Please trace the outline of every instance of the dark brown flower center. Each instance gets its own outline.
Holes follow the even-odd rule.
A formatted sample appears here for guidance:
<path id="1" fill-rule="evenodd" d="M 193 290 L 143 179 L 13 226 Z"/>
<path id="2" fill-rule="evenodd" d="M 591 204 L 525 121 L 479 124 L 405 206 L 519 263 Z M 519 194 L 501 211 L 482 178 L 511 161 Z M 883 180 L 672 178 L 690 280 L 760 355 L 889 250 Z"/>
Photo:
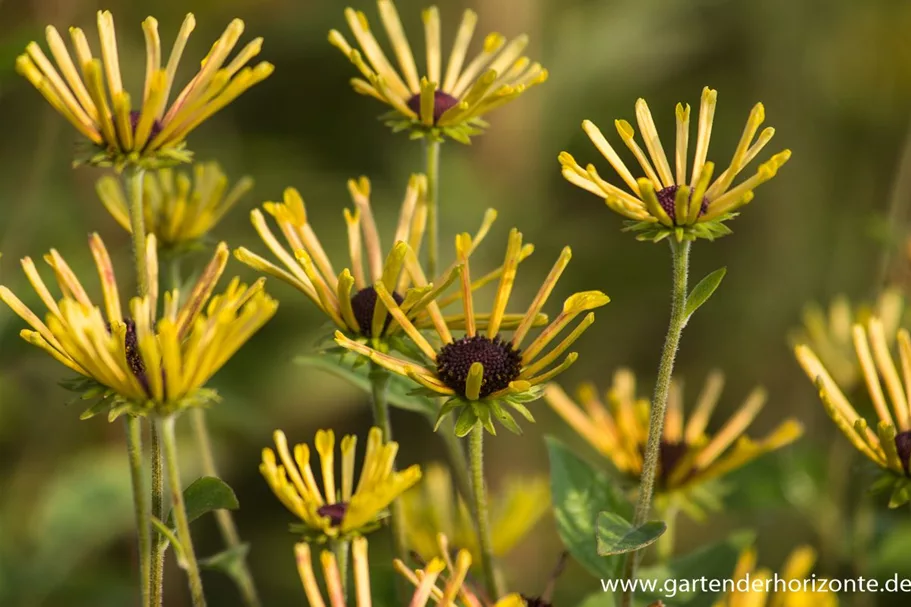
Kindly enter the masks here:
<path id="1" fill-rule="evenodd" d="M 909 472 L 909 460 L 911 460 L 911 431 L 903 431 L 905 432 L 898 433 L 894 439 L 898 454 L 906 475 L 911 476 L 911 472 Z"/>
<path id="2" fill-rule="evenodd" d="M 347 511 L 349 503 L 345 502 L 335 502 L 337 503 L 323 505 L 316 511 L 320 516 L 329 517 L 333 527 L 339 527 Z"/>
<path id="3" fill-rule="evenodd" d="M 351 301 L 353 312 L 359 328 L 360 334 L 366 337 L 372 337 L 372 323 L 378 296 L 373 286 L 362 289 L 353 296 Z M 392 295 L 397 304 L 401 305 L 404 300 L 399 294 L 393 292 Z M 387 314 L 383 329 L 384 333 L 388 328 L 392 319 L 391 315 Z"/>
<path id="4" fill-rule="evenodd" d="M 141 111 L 137 110 L 132 110 L 130 113 L 130 121 L 133 132 L 135 133 L 141 116 Z M 156 137 L 161 132 L 162 128 L 160 121 L 154 119 L 149 138 L 149 142 Z"/>
<path id="5" fill-rule="evenodd" d="M 661 441 L 659 448 L 659 482 L 666 487 L 672 474 L 683 457 L 687 452 L 688 448 L 685 443 L 673 443 Z"/>
<path id="6" fill-rule="evenodd" d="M 517 379 L 521 371 L 521 353 L 508 342 L 496 337 L 492 339 L 478 335 L 473 337 L 464 337 L 444 346 L 437 356 L 437 374 L 446 385 L 461 396 L 465 396 L 467 378 L 472 365 L 477 362 L 481 363 L 484 369 L 480 397 L 483 398 L 508 387 L 511 382 Z"/>
<path id="7" fill-rule="evenodd" d="M 525 595 L 521 595 L 526 607 L 552 607 L 551 603 L 541 597 L 529 597 Z"/>
<path id="8" fill-rule="evenodd" d="M 663 209 L 673 221 L 674 225 L 678 225 L 675 206 L 675 199 L 679 186 L 673 185 L 662 189 L 656 193 L 659 203 Z M 706 213 L 709 202 L 707 198 L 703 197 L 699 214 L 700 216 Z"/>
<path id="9" fill-rule="evenodd" d="M 436 125 L 440 118 L 445 112 L 459 103 L 459 99 L 437 89 L 434 93 L 433 124 Z M 421 113 L 421 94 L 415 94 L 405 104 L 420 117 Z"/>
<path id="10" fill-rule="evenodd" d="M 138 344 L 138 340 L 135 322 L 131 319 L 127 318 L 123 321 L 126 327 L 124 338 L 125 359 L 128 367 L 139 382 L 146 394 L 150 394 L 150 388 L 144 364 Z M 106 326 L 109 333 L 112 331 L 109 322 Z"/>

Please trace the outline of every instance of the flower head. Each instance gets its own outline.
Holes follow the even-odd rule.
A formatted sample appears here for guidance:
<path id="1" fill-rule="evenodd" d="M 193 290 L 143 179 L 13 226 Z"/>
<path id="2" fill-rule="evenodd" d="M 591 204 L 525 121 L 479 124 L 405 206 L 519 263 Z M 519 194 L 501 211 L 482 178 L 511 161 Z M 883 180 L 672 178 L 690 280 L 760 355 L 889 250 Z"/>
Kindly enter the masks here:
<path id="1" fill-rule="evenodd" d="M 475 559 L 480 559 L 473 519 L 465 502 L 453 489 L 452 480 L 447 468 L 438 464 L 432 464 L 426 467 L 423 481 L 417 486 L 404 494 L 401 498 L 406 519 L 409 524 L 405 530 L 408 546 L 425 560 L 440 555 L 437 535 L 442 532 L 451 539 L 451 544 L 455 548 L 468 550 Z M 512 478 L 507 480 L 500 493 L 490 495 L 492 545 L 495 556 L 503 556 L 513 549 L 520 540 L 528 534 L 550 507 L 550 490 L 547 478 Z"/>
<path id="2" fill-rule="evenodd" d="M 262 212 L 258 210 L 251 211 L 251 221 L 264 242 L 281 264 L 282 268 L 243 247 L 235 251 L 236 258 L 253 268 L 281 279 L 303 292 L 339 329 L 356 340 L 387 350 L 390 340 L 399 344 L 402 328 L 389 313 L 383 299 L 378 297 L 376 285 L 381 284 L 409 320 L 419 327 L 438 326 L 445 329 L 445 321 L 435 300 L 456 281 L 460 267 L 455 264 L 430 284 L 417 258 L 426 224 L 426 179 L 421 175 L 414 175 L 410 179 L 401 209 L 393 246 L 385 255 L 370 203 L 371 186 L 367 177 L 349 181 L 348 186 L 355 205 L 355 211 L 345 210 L 350 254 L 350 262 L 338 275 L 308 219 L 304 202 L 297 190 L 290 188 L 285 191 L 283 203 L 269 202 L 264 205 L 265 211 L 274 218 L 291 250 L 282 245 L 269 227 Z M 483 240 L 496 216 L 494 210 L 488 210 L 476 238 L 476 244 Z"/>
<path id="3" fill-rule="evenodd" d="M 144 194 L 143 198 L 146 230 L 156 236 L 159 247 L 163 252 L 176 253 L 197 247 L 209 232 L 254 184 L 251 178 L 245 176 L 228 191 L 228 179 L 216 162 L 194 164 L 192 175 L 167 168 L 146 175 L 144 182 Z M 131 231 L 129 204 L 121 180 L 111 176 L 103 176 L 96 184 L 97 193 L 107 210 L 124 229 Z"/>
<path id="4" fill-rule="evenodd" d="M 355 92 L 373 97 L 393 108 L 386 118 L 395 131 L 410 130 L 413 138 L 428 137 L 438 140 L 448 137 L 467 144 L 471 136 L 481 133 L 487 125 L 481 117 L 490 111 L 516 98 L 529 88 L 546 80 L 547 71 L 521 54 L 529 40 L 524 34 L 508 42 L 500 33 L 486 35 L 481 52 L 465 65 L 465 61 L 477 20 L 477 13 L 465 10 L 444 72 L 442 70 L 441 27 L 438 9 L 434 6 L 423 11 L 426 48 L 426 67 L 421 77 L 393 0 L 378 0 L 378 11 L 399 65 L 399 71 L 392 65 L 371 31 L 365 13 L 349 8 L 345 9 L 345 17 L 360 50 L 353 48 L 337 29 L 330 32 L 329 41 L 343 52 L 364 76 L 351 81 Z"/>
<path id="5" fill-rule="evenodd" d="M 148 236 L 146 253 L 151 289 L 149 296 L 132 298 L 126 310 L 122 306 L 110 257 L 100 237 L 93 233 L 89 242 L 101 284 L 104 308 L 95 305 L 74 273 L 58 252 L 52 249 L 44 258 L 53 270 L 62 295 L 60 301 L 54 298 L 29 257 L 22 259 L 22 266 L 29 281 L 48 311 L 44 322 L 5 286 L 0 286 L 0 299 L 33 328 L 20 332 L 23 339 L 44 350 L 60 362 L 87 379 L 73 384 L 87 398 L 101 397 L 99 402 L 84 413 L 85 418 L 107 409 L 111 418 L 125 412 L 142 415 L 151 412 L 166 415 L 189 406 L 203 405 L 214 397 L 214 392 L 202 387 L 254 333 L 270 319 L 277 308 L 277 303 L 262 292 L 263 280 L 249 287 L 234 279 L 222 294 L 212 297 L 212 293 L 230 255 L 226 243 L 219 244 L 213 258 L 189 294 L 177 289 L 164 293 L 162 317 L 156 321 L 158 263 L 154 236 Z"/>
<path id="6" fill-rule="evenodd" d="M 803 314 L 803 325 L 791 332 L 790 340 L 793 346 L 805 343 L 817 356 L 836 382 L 844 390 L 851 393 L 862 377 L 854 347 L 852 327 L 856 324 L 864 324 L 873 316 L 882 322 L 887 345 L 892 348 L 896 334 L 905 319 L 904 297 L 898 288 L 883 290 L 873 306 L 861 305 L 854 307 L 843 294 L 832 300 L 827 311 L 814 303 L 807 305 Z"/>
<path id="7" fill-rule="evenodd" d="M 168 106 L 169 99 L 182 54 L 195 24 L 193 14 L 187 15 L 175 41 L 165 67 L 161 65 L 161 42 L 156 18 L 148 17 L 143 23 L 146 47 L 146 72 L 142 96 L 133 97 L 123 88 L 113 17 L 109 11 L 99 11 L 97 18 L 101 56 L 94 57 L 84 32 L 79 28 L 69 28 L 75 55 L 75 64 L 58 30 L 51 25 L 45 30 L 48 46 L 56 64 L 56 68 L 34 41 L 16 61 L 16 69 L 32 83 L 54 108 L 70 121 L 73 125 L 93 146 L 83 161 L 91 164 L 121 168 L 130 165 L 152 168 L 191 160 L 191 153 L 185 147 L 185 139 L 190 132 L 245 91 L 272 74 L 273 66 L 265 61 L 253 67 L 244 66 L 261 51 L 262 39 L 258 38 L 248 44 L 225 66 L 225 62 L 244 31 L 244 23 L 238 19 L 233 20 L 203 60 L 199 71 Z"/>
<path id="8" fill-rule="evenodd" d="M 678 381 L 672 382 L 661 442 L 657 491 L 664 496 L 684 497 L 687 492 L 745 465 L 759 456 L 793 442 L 802 434 L 802 427 L 795 419 L 788 419 L 764 439 L 753 441 L 744 434 L 765 403 L 766 393 L 758 387 L 748 397 L 740 409 L 712 436 L 707 431 L 711 415 L 719 400 L 724 382 L 722 374 L 716 371 L 709 375 L 689 418 L 684 425 L 682 384 Z M 607 407 L 599 398 L 594 385 L 584 384 L 578 389 L 578 405 L 557 384 L 548 384 L 543 397 L 557 413 L 600 453 L 609 458 L 619 472 L 633 479 L 640 478 L 649 427 L 649 400 L 636 395 L 635 377 L 629 369 L 621 368 L 615 372 L 612 385 L 606 394 Z"/>
<path id="9" fill-rule="evenodd" d="M 559 316 L 522 350 L 522 346 L 534 325 L 548 320 L 539 315 L 571 257 L 570 248 L 565 248 L 526 312 L 518 315 L 507 315 L 506 311 L 523 248 L 522 233 L 512 229 L 492 313 L 481 316 L 474 313 L 473 286 L 468 260 L 474 244 L 469 234 L 463 233 L 456 238 L 457 257 L 461 265 L 461 296 L 464 314 L 458 321 L 459 328 L 464 327 L 465 335 L 456 339 L 446 324 L 434 325 L 443 347 L 435 348 L 410 320 L 381 282 L 375 288 L 380 299 L 423 356 L 424 364 L 388 355 L 336 333 L 338 345 L 366 356 L 377 365 L 416 381 L 428 394 L 450 398 L 440 411 L 437 423 L 457 410 L 461 410 L 456 422 L 456 433 L 463 437 L 478 423 L 495 435 L 494 418 L 511 431 L 519 433 L 520 429 L 503 403 L 530 421 L 535 421 L 523 403 L 540 398 L 540 386 L 571 366 L 579 355 L 571 351 L 560 364 L 553 365 L 594 321 L 593 310 L 608 303 L 609 298 L 599 291 L 578 292 L 566 300 Z M 562 341 L 545 354 L 544 350 L 577 316 L 587 312 L 586 316 Z M 512 338 L 504 337 L 506 331 L 512 331 Z"/>
<path id="10" fill-rule="evenodd" d="M 469 586 L 466 581 L 472 561 L 470 551 L 462 549 L 457 552 L 454 559 L 450 556 L 451 552 L 449 542 L 445 535 L 441 534 L 438 537 L 438 557 L 431 559 L 423 569 L 412 569 L 399 559 L 394 560 L 394 568 L 417 588 L 410 603 L 411 607 L 425 607 L 432 604 L 443 607 L 482 607 L 487 604 L 491 604 L 495 607 L 526 607 L 527 603 L 518 593 L 512 593 L 495 601 L 485 602 Z"/>
<path id="11" fill-rule="evenodd" d="M 748 550 L 743 553 L 737 563 L 732 580 L 735 589 L 716 602 L 714 607 L 765 607 L 766 605 L 778 607 L 835 607 L 839 604 L 835 592 L 817 590 L 814 586 L 816 580 L 810 576 L 817 557 L 815 552 L 810 546 L 801 546 L 792 551 L 779 574 L 774 577 L 772 572 L 764 568 L 756 569 L 756 550 Z M 742 591 L 738 585 L 746 586 Z"/>
<path id="12" fill-rule="evenodd" d="M 911 473 L 908 466 L 911 461 L 911 408 L 908 397 L 911 392 L 911 335 L 903 328 L 897 332 L 898 366 L 891 353 L 883 322 L 874 316 L 865 324 L 854 324 L 852 331 L 855 354 L 873 407 L 879 420 L 875 431 L 869 427 L 866 419 L 860 416 L 810 346 L 798 345 L 794 350 L 801 367 L 816 385 L 825 410 L 852 444 L 886 473 L 873 489 L 891 490 L 890 507 L 898 507 L 911 500 Z"/>
<path id="13" fill-rule="evenodd" d="M 690 109 L 689 105 L 678 104 L 676 108 L 677 130 L 675 168 L 673 172 L 659 138 L 651 113 L 645 100 L 640 98 L 636 104 L 637 121 L 648 152 L 648 156 L 635 141 L 633 127 L 625 120 L 614 121 L 619 135 L 641 166 L 646 177 L 636 179 L 598 128 L 589 120 L 583 122 L 583 129 L 624 182 L 632 193 L 603 180 L 593 165 L 582 168 L 567 151 L 559 155 L 563 176 L 571 183 L 603 198 L 611 209 L 629 219 L 629 229 L 638 233 L 637 239 L 657 241 L 672 235 L 679 241 L 700 238 L 713 239 L 731 232 L 723 223 L 736 215 L 735 211 L 752 200 L 755 188 L 772 178 L 792 154 L 789 150 L 782 151 L 761 164 L 754 175 L 732 187 L 735 178 L 759 154 L 775 133 L 771 126 L 763 130 L 755 141 L 756 134 L 765 117 L 764 107 L 760 102 L 752 110 L 728 168 L 712 181 L 715 164 L 707 160 L 716 102 L 717 92 L 706 87 L 703 91 L 692 171 L 687 172 Z"/>
<path id="14" fill-rule="evenodd" d="M 263 449 L 260 470 L 272 490 L 286 508 L 302 520 L 302 524 L 291 529 L 317 541 L 359 535 L 376 529 L 389 504 L 421 479 L 421 469 L 417 464 L 398 472 L 394 471 L 394 460 L 399 447 L 396 442 L 383 442 L 381 429 L 374 427 L 369 431 L 365 458 L 358 483 L 354 485 L 355 454 L 357 438 L 350 434 L 341 439 L 341 487 L 336 485 L 335 458 L 335 434 L 330 430 L 321 430 L 316 434 L 314 446 L 319 456 L 324 492 L 317 486 L 310 463 L 310 448 L 305 444 L 296 445 L 292 455 L 284 433 L 277 429 L 273 435 L 280 464 L 276 459 L 276 452 L 268 448 Z"/>

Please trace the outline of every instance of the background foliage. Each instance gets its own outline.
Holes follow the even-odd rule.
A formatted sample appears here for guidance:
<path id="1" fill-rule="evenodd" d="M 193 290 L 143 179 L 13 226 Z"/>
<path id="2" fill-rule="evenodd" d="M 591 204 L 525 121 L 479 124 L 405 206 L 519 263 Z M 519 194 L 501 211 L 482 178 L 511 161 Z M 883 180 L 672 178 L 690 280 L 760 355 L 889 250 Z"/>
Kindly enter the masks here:
<path id="1" fill-rule="evenodd" d="M 768 387 L 771 401 L 751 432 L 761 435 L 788 413 L 800 417 L 809 431 L 798 444 L 730 478 L 728 509 L 708 524 L 680 523 L 681 549 L 743 527 L 757 528 L 760 561 L 777 568 L 795 543 L 809 542 L 822 549 L 818 575 L 910 575 L 908 515 L 863 507 L 868 472 L 829 422 L 785 342 L 806 301 L 844 292 L 862 299 L 874 293 L 888 202 L 903 150 L 911 104 L 911 4 L 892 0 L 768 0 L 753 3 L 728 0 L 499 0 L 471 3 L 480 15 L 479 30 L 532 34 L 531 55 L 551 70 L 549 82 L 491 117 L 492 129 L 469 149 L 449 142 L 443 151 L 443 243 L 458 231 L 474 228 L 488 205 L 501 211 L 491 243 L 479 253 L 491 265 L 501 258 L 508 228 L 516 224 L 538 248 L 520 272 L 519 293 L 526 301 L 565 243 L 573 246 L 574 260 L 557 290 L 603 289 L 613 298 L 579 346 L 582 356 L 562 383 L 606 377 L 618 364 L 630 365 L 650 384 L 667 321 L 669 265 L 666 247 L 644 245 L 619 232 L 620 220 L 595 199 L 561 180 L 555 155 L 564 148 L 586 161 L 597 155 L 578 126 L 587 117 L 607 128 L 614 118 L 632 118 L 635 98 L 647 97 L 661 132 L 671 137 L 675 101 L 697 105 L 704 84 L 720 90 L 712 150 L 725 160 L 754 101 L 762 100 L 777 134 L 774 148 L 791 147 L 795 157 L 731 226 L 736 235 L 694 248 L 694 277 L 726 264 L 726 283 L 686 330 L 678 367 L 693 397 L 708 369 L 721 364 L 730 378 L 720 408 L 731 412 L 756 382 Z M 69 168 L 74 133 L 12 68 L 28 40 L 41 40 L 45 23 L 94 29 L 94 10 L 109 7 L 115 14 L 127 85 L 140 86 L 143 71 L 140 21 L 151 12 L 159 19 L 166 46 L 189 6 L 199 22 L 185 57 L 199 56 L 234 15 L 246 20 L 248 37 L 262 35 L 277 73 L 190 137 L 199 160 L 217 158 L 231 176 L 254 175 L 257 187 L 216 231 L 233 246 L 262 248 L 248 222 L 247 211 L 293 184 L 304 194 L 313 222 L 333 253 L 344 254 L 345 178 L 365 174 L 373 179 L 378 220 L 391 230 L 408 175 L 421 166 L 420 146 L 390 135 L 376 118 L 384 108 L 349 91 L 351 66 L 326 40 L 328 29 L 344 25 L 340 3 L 308 0 L 136 1 L 0 0 L 0 252 L 0 281 L 30 296 L 16 259 L 57 248 L 82 275 L 92 270 L 86 235 L 98 230 L 129 277 L 128 236 L 106 214 L 94 193 L 95 170 Z M 122 606 L 133 599 L 134 546 L 121 425 L 81 421 L 60 387 L 61 368 L 17 338 L 21 322 L 0 309 L 0 605 Z M 295 441 L 310 440 L 318 427 L 364 433 L 371 419 L 366 396 L 325 374 L 295 367 L 290 359 L 312 351 L 324 321 L 300 294 L 273 280 L 269 291 L 282 302 L 277 316 L 214 380 L 225 399 L 212 416 L 223 474 L 239 494 L 241 532 L 253 545 L 251 563 L 267 605 L 304 604 L 286 528 L 290 519 L 257 472 L 260 450 L 279 426 Z M 521 438 L 504 433 L 489 442 L 488 463 L 494 486 L 507 473 L 546 473 L 545 433 L 566 437 L 569 432 L 541 402 L 533 409 L 539 422 Z M 561 549 L 550 518 L 506 562 L 513 587 L 537 594 Z M 395 410 L 393 422 L 398 436 L 406 436 L 400 463 L 443 458 L 442 449 L 421 417 Z M 575 563 L 562 578 L 555 604 L 572 605 L 600 587 Z M 206 583 L 213 605 L 237 605 L 229 582 L 212 573 Z M 195 523 L 200 553 L 214 553 L 220 541 L 211 520 Z M 440 1 L 445 35 L 451 37 L 463 3 Z M 407 29 L 419 25 L 420 2 L 398 1 Z M 166 605 L 188 604 L 175 568 Z M 890 604 L 887 597 L 866 596 L 856 604 Z M 187 483 L 195 474 L 190 456 L 184 465 Z M 229 269 L 250 278 L 248 270 L 233 261 Z M 355 3 L 372 15 L 372 2 Z"/>

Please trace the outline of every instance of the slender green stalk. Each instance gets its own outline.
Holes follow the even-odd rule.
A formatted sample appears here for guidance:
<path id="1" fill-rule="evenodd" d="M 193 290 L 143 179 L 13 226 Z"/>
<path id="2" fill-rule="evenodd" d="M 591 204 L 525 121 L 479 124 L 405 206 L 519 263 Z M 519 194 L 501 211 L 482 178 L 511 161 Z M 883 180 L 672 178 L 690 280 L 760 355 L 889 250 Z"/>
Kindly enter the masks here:
<path id="1" fill-rule="evenodd" d="M 146 296 L 150 290 L 149 277 L 146 256 L 146 233 L 144 219 L 143 195 L 144 169 L 138 168 L 129 168 L 125 176 L 130 203 L 130 219 L 134 259 L 138 292 L 140 297 Z"/>
<path id="2" fill-rule="evenodd" d="M 163 463 L 161 447 L 161 438 L 155 423 L 151 423 L 150 432 L 152 476 L 152 515 L 159 520 L 164 520 L 164 514 Z M 163 593 L 164 565 L 167 546 L 166 540 L 160 533 L 154 533 L 154 544 L 152 548 L 152 558 L 150 584 L 151 607 L 160 607 L 163 603 Z"/>
<path id="3" fill-rule="evenodd" d="M 348 540 L 335 540 L 331 542 L 331 547 L 337 562 L 341 580 L 343 594 L 346 600 L 348 596 L 348 567 L 350 543 Z"/>
<path id="4" fill-rule="evenodd" d="M 908 207 L 911 202 L 911 125 L 909 125 L 901 154 L 898 161 L 891 189 L 886 222 L 889 232 L 883 246 L 874 294 L 878 295 L 880 291 L 889 286 L 893 257 L 896 249 L 902 247 L 906 233 Z M 899 244 L 894 241 L 896 237 L 900 240 Z"/>
<path id="5" fill-rule="evenodd" d="M 190 418 L 199 451 L 203 471 L 205 475 L 220 478 L 216 466 L 206 419 L 206 411 L 201 408 L 193 408 L 190 413 Z M 259 607 L 261 603 L 245 556 L 242 560 L 235 579 L 242 596 L 244 604 L 248 607 Z M 238 530 L 232 515 L 228 510 L 220 509 L 215 511 L 216 521 L 225 545 L 230 549 L 236 548 L 242 545 Z"/>
<path id="6" fill-rule="evenodd" d="M 131 468 L 141 556 L 140 561 L 143 604 L 158 607 L 161 603 L 161 590 L 163 579 L 163 550 L 158 550 L 163 540 L 156 534 L 153 550 L 149 513 L 143 489 L 142 473 L 141 430 L 139 419 L 130 416 L 127 422 L 129 426 L 128 436 L 133 443 L 130 447 Z M 146 237 L 143 200 L 145 169 L 132 167 L 125 173 L 126 187 L 130 202 L 129 206 L 134 262 L 138 295 L 144 298 L 150 291 L 149 276 L 146 257 Z M 162 502 L 161 461 L 156 432 L 153 427 L 151 434 L 152 452 L 152 489 L 151 507 L 154 515 L 160 518 Z"/>
<path id="7" fill-rule="evenodd" d="M 195 408 L 190 411 L 190 420 L 195 436 L 204 475 L 219 478 L 207 422 L 206 411 L 200 408 Z M 234 578 L 246 607 L 260 607 L 261 603 L 246 557 L 243 557 Z M 235 521 L 231 512 L 223 509 L 215 510 L 216 522 L 224 543 L 228 549 L 238 548 L 242 543 Z M 173 255 L 168 262 L 169 274 L 169 282 L 172 289 L 179 289 L 183 282 L 181 274 L 181 255 Z"/>
<path id="8" fill-rule="evenodd" d="M 387 392 L 390 376 L 387 371 L 374 365 L 369 375 L 371 383 L 374 424 L 382 430 L 384 441 L 393 441 Z M 390 529 L 393 541 L 393 549 L 396 557 L 403 560 L 407 559 L 407 548 L 405 536 L 405 528 L 406 524 L 401 500 L 397 499 L 393 501 L 390 507 Z M 406 587 L 397 576 L 396 583 L 397 591 L 400 595 L 400 599 L 404 600 Z"/>
<path id="9" fill-rule="evenodd" d="M 164 455 L 171 496 L 172 508 L 178 536 L 182 549 L 191 593 L 193 607 L 205 607 L 206 603 L 198 562 L 197 562 L 190 532 L 189 523 L 183 498 L 175 431 L 175 416 L 172 415 L 159 419 Z"/>
<path id="10" fill-rule="evenodd" d="M 439 159 L 441 142 L 428 139 L 425 146 L 426 156 L 426 175 L 428 183 L 428 188 L 426 200 L 427 206 L 427 244 L 428 248 L 427 265 L 428 274 L 432 279 L 436 277 L 439 260 Z"/>
<path id="11" fill-rule="evenodd" d="M 485 586 L 491 602 L 497 601 L 502 595 L 502 590 L 494 563 L 489 520 L 488 502 L 483 469 L 483 449 L 484 429 L 479 422 L 470 432 L 469 443 L 469 457 L 472 480 L 474 512 L 477 528 L 482 564 L 485 580 Z"/>
<path id="12" fill-rule="evenodd" d="M 689 240 L 679 243 L 670 239 L 673 270 L 673 282 L 671 316 L 658 371 L 658 375 L 652 402 L 648 437 L 644 457 L 643 467 L 633 525 L 638 527 L 647 521 L 651 510 L 656 476 L 659 464 L 660 446 L 675 358 L 682 332 L 687 320 L 685 312 L 690 246 Z M 635 577 L 636 570 L 641 556 L 641 550 L 627 554 L 624 577 L 631 580 Z M 632 588 L 623 593 L 620 607 L 629 607 L 632 603 Z"/>
<path id="13" fill-rule="evenodd" d="M 150 576 L 151 534 L 149 514 L 144 490 L 141 427 L 139 418 L 132 415 L 125 415 L 125 419 L 127 446 L 138 535 L 141 594 L 142 606 L 150 606 Z"/>

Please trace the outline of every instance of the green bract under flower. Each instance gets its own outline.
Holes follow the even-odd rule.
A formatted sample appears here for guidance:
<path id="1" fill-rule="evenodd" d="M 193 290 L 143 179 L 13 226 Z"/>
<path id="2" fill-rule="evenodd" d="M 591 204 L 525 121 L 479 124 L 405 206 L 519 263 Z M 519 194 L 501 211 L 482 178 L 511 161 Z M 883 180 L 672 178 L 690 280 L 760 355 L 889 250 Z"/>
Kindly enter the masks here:
<path id="1" fill-rule="evenodd" d="M 57 67 L 47 58 L 37 43 L 31 42 L 16 63 L 16 69 L 34 85 L 55 109 L 68 119 L 90 144 L 75 162 L 102 166 L 156 168 L 190 161 L 192 153 L 186 149 L 185 138 L 195 128 L 247 90 L 270 75 L 275 68 L 264 61 L 253 68 L 244 66 L 261 51 L 262 38 L 254 39 L 225 66 L 227 59 L 244 30 L 244 22 L 238 19 L 233 20 L 202 62 L 201 68 L 169 107 L 168 103 L 182 54 L 195 24 L 193 14 L 187 15 L 178 34 L 165 67 L 161 65 L 161 42 L 156 18 L 148 17 L 143 23 L 146 46 L 146 74 L 142 96 L 131 97 L 123 88 L 113 17 L 109 11 L 99 11 L 97 20 L 102 57 L 93 57 L 87 38 L 80 28 L 70 28 L 76 63 L 72 58 L 56 28 L 48 26 L 46 32 L 48 45 Z"/>
<path id="2" fill-rule="evenodd" d="M 634 128 L 625 120 L 614 121 L 619 135 L 641 166 L 646 177 L 636 179 L 595 124 L 587 120 L 582 125 L 585 132 L 628 187 L 631 193 L 604 180 L 593 165 L 580 166 L 568 152 L 559 155 L 563 176 L 572 183 L 603 198 L 612 210 L 630 219 L 627 229 L 636 233 L 639 240 L 659 241 L 672 235 L 678 242 L 700 238 L 712 239 L 732 233 L 724 223 L 736 216 L 735 211 L 752 200 L 755 188 L 772 178 L 791 155 L 790 150 L 784 150 L 760 165 L 755 174 L 734 187 L 734 179 L 760 152 L 775 134 L 771 126 L 763 130 L 754 143 L 757 132 L 765 117 L 763 104 L 759 103 L 753 108 L 728 168 L 712 181 L 715 165 L 707 159 L 717 96 L 717 92 L 706 87 L 703 91 L 692 171 L 687 175 L 690 105 L 676 104 L 676 128 L 675 167 L 672 171 L 647 104 L 643 98 L 636 102 L 637 120 L 648 154 L 636 143 Z"/>
<path id="3" fill-rule="evenodd" d="M 457 257 L 461 265 L 461 297 L 464 313 L 458 320 L 458 327 L 464 327 L 465 335 L 455 339 L 446 323 L 435 327 L 443 347 L 435 348 L 395 302 L 388 289 L 380 282 L 375 285 L 378 296 L 422 356 L 421 362 L 395 357 L 350 339 L 340 332 L 336 333 L 336 342 L 343 347 L 363 355 L 379 366 L 411 379 L 421 386 L 418 391 L 427 395 L 448 397 L 438 416 L 437 425 L 449 415 L 458 412 L 455 430 L 457 435 L 464 436 L 479 423 L 492 434 L 496 434 L 494 420 L 498 421 L 512 432 L 521 433 L 510 409 L 533 423 L 534 419 L 524 403 L 538 399 L 542 392 L 542 385 L 572 365 L 579 355 L 570 351 L 559 364 L 555 364 L 594 321 L 593 310 L 606 304 L 610 298 L 598 291 L 579 292 L 566 299 L 561 313 L 530 343 L 523 348 L 523 344 L 533 326 L 549 323 L 541 312 L 571 256 L 570 248 L 565 248 L 526 312 L 509 316 L 506 311 L 519 263 L 523 256 L 522 234 L 512 229 L 492 311 L 489 315 L 475 315 L 472 292 L 480 285 L 472 282 L 468 258 L 475 244 L 469 234 L 461 234 L 456 239 Z M 545 353 L 545 349 L 579 315 L 587 312 L 586 316 L 562 341 Z M 504 331 L 513 331 L 511 339 L 502 336 Z M 478 282 L 489 281 L 489 275 Z"/>
<path id="4" fill-rule="evenodd" d="M 491 33 L 485 38 L 481 52 L 466 64 L 467 53 L 477 21 L 476 13 L 466 9 L 455 38 L 445 72 L 442 71 L 442 50 L 440 16 L 434 5 L 423 12 L 426 47 L 426 69 L 420 77 L 411 47 L 394 4 L 391 0 L 378 0 L 378 10 L 398 63 L 399 71 L 394 68 L 371 31 L 365 13 L 348 8 L 345 17 L 360 49 L 353 48 L 339 31 L 331 30 L 328 40 L 343 52 L 364 76 L 351 81 L 355 92 L 373 97 L 394 109 L 382 117 L 395 132 L 408 131 L 412 138 L 427 138 L 438 141 L 448 138 L 464 143 L 470 143 L 470 137 L 481 133 L 488 126 L 481 116 L 516 98 L 529 88 L 547 80 L 547 71 L 521 54 L 528 42 L 527 36 L 522 35 L 509 42 L 501 34 Z"/>

